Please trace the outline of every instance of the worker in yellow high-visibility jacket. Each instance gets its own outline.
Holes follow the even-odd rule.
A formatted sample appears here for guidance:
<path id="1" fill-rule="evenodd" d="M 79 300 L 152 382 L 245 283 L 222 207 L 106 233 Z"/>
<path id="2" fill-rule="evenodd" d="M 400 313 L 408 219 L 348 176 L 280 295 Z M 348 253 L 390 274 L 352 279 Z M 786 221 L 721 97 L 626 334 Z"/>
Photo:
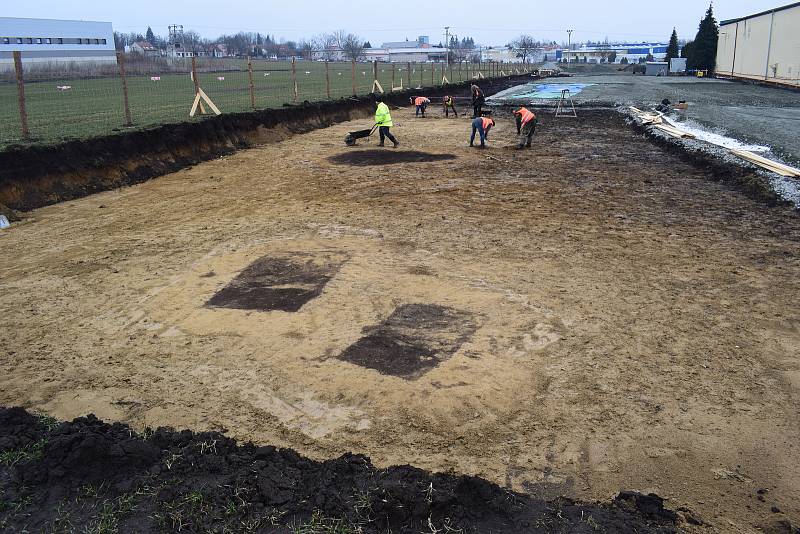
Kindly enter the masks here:
<path id="1" fill-rule="evenodd" d="M 379 146 L 384 146 L 384 140 L 388 137 L 396 149 L 399 145 L 399 141 L 391 134 L 390 129 L 393 125 L 392 120 L 388 106 L 383 101 L 383 96 L 375 94 L 375 99 L 377 106 L 375 117 L 375 124 L 378 126 L 379 130 L 380 141 Z"/>

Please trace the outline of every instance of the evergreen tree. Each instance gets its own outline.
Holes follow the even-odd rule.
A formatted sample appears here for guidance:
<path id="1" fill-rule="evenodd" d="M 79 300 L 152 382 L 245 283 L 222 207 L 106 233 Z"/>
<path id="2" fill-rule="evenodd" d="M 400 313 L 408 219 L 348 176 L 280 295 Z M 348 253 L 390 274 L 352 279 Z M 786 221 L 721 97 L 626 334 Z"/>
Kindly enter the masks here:
<path id="1" fill-rule="evenodd" d="M 149 25 L 146 32 L 146 41 L 150 43 L 150 44 L 154 44 L 156 39 L 154 34 L 153 31 Z"/>
<path id="2" fill-rule="evenodd" d="M 363 48 L 367 49 L 371 49 L 372 47 L 370 42 L 368 41 L 367 41 L 363 44 Z"/>
<path id="3" fill-rule="evenodd" d="M 669 63 L 671 59 L 679 57 L 679 48 L 677 32 L 673 29 L 666 52 L 666 61 Z"/>
<path id="4" fill-rule="evenodd" d="M 688 67 L 693 69 L 714 71 L 716 64 L 716 57 L 718 42 L 718 26 L 713 14 L 713 10 L 711 5 L 709 5 L 705 17 L 701 20 L 698 31 L 690 51 L 690 55 L 687 58 Z"/>

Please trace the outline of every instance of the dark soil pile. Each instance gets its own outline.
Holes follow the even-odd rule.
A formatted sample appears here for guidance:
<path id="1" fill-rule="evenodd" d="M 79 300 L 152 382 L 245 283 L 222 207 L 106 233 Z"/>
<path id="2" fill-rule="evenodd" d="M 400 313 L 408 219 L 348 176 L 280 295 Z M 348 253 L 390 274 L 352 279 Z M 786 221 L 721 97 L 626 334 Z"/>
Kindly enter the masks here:
<path id="1" fill-rule="evenodd" d="M 221 434 L 160 429 L 139 435 L 123 424 L 110 425 L 90 416 L 63 423 L 34 416 L 20 408 L 0 409 L 0 531 L 187 532 L 302 532 L 307 533 L 390 532 L 677 532 L 675 513 L 665 509 L 659 496 L 624 492 L 608 504 L 580 504 L 564 498 L 549 502 L 512 492 L 479 478 L 428 473 L 406 465 L 377 470 L 366 457 L 350 454 L 325 462 L 311 461 L 290 450 L 242 445 Z"/>

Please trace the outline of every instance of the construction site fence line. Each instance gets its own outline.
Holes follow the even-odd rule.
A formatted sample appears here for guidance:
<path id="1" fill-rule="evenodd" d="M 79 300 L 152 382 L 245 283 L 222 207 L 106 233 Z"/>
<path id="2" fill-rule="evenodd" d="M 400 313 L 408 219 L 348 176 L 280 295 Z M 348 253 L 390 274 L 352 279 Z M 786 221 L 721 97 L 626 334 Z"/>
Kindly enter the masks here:
<path id="1" fill-rule="evenodd" d="M 202 119 L 218 109 L 222 113 L 236 113 L 280 107 L 305 101 L 322 101 L 369 94 L 378 86 L 388 93 L 394 90 L 434 87 L 533 72 L 533 65 L 480 62 L 424 63 L 406 62 L 392 63 L 351 61 L 271 60 L 260 58 L 166 58 L 117 53 L 116 60 L 96 63 L 71 62 L 44 63 L 19 52 L 13 52 L 13 67 L 0 70 L 0 144 L 0 150 L 16 144 L 52 144 L 70 140 L 91 138 L 133 128 L 143 129 L 161 125 Z M 196 110 L 194 117 L 189 117 L 193 106 Z"/>

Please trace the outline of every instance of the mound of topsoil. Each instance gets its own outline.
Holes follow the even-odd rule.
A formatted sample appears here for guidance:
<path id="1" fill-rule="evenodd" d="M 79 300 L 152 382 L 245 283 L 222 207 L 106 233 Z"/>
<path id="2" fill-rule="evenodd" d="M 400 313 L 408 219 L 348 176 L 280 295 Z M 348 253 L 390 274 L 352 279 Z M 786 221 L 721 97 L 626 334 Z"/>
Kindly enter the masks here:
<path id="1" fill-rule="evenodd" d="M 160 429 L 137 434 L 121 423 L 110 425 L 90 416 L 62 423 L 29 414 L 21 408 L 0 409 L 0 531 L 205 532 L 465 532 L 676 532 L 676 517 L 657 496 L 625 492 L 608 504 L 583 504 L 564 499 L 548 502 L 509 491 L 479 478 L 430 473 L 408 466 L 375 469 L 366 457 L 348 454 L 326 462 L 311 461 L 290 450 L 239 444 L 221 434 Z"/>

